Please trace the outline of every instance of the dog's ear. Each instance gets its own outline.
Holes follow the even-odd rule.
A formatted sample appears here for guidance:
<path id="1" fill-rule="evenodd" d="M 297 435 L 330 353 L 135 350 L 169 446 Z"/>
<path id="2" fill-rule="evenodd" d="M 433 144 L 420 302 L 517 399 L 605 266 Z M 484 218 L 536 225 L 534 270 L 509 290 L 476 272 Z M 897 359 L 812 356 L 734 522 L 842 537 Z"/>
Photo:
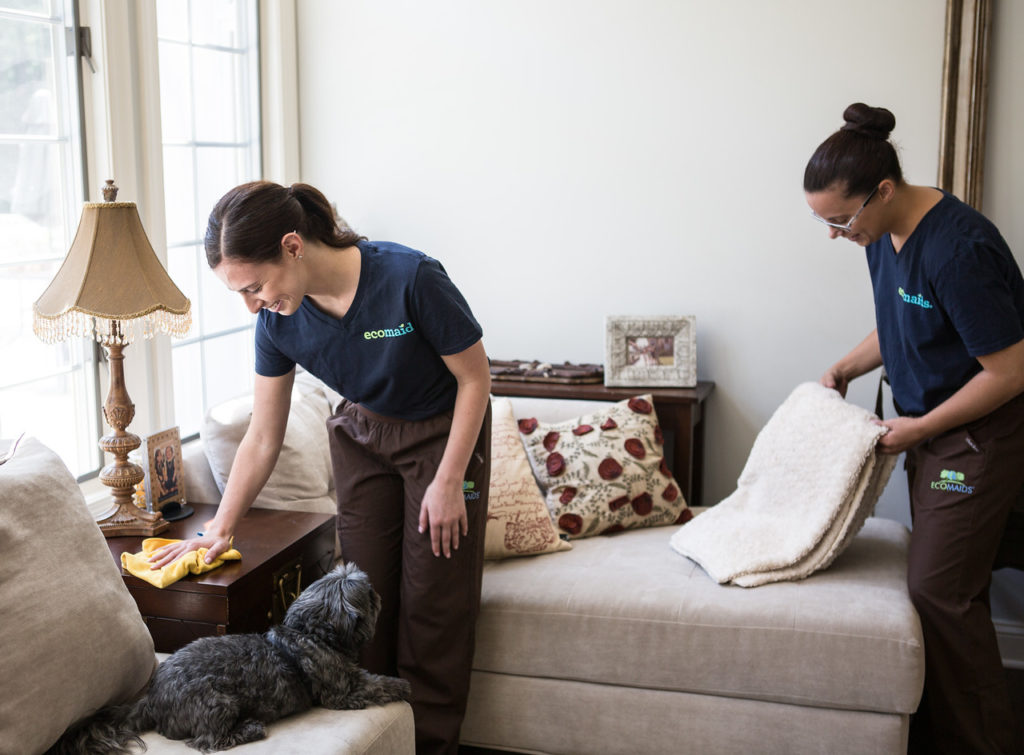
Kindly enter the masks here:
<path id="1" fill-rule="evenodd" d="M 346 578 L 342 592 L 342 611 L 345 617 L 339 617 L 338 629 L 353 647 L 361 647 L 373 637 L 381 602 L 379 597 L 373 589 L 364 573 L 360 572 L 356 575 Z"/>

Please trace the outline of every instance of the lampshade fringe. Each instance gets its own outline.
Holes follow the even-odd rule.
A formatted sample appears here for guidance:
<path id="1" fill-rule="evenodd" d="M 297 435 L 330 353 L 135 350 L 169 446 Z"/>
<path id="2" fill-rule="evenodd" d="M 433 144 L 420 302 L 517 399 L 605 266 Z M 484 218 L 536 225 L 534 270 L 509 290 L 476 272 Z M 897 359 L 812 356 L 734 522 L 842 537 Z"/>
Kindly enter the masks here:
<path id="1" fill-rule="evenodd" d="M 135 318 L 112 320 L 76 310 L 72 310 L 52 318 L 43 316 L 36 312 L 33 323 L 33 330 L 36 336 L 46 343 L 56 343 L 72 337 L 89 337 L 104 345 L 118 344 L 126 345 L 141 339 L 151 339 L 156 333 L 161 332 L 175 338 L 185 338 L 191 327 L 191 311 L 179 314 L 160 309 Z"/>

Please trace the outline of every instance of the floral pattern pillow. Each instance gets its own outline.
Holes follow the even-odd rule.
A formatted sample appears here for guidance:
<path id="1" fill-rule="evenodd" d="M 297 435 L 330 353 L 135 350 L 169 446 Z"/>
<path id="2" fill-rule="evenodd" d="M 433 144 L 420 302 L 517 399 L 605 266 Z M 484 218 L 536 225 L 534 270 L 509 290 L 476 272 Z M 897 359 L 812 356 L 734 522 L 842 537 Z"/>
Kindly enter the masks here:
<path id="1" fill-rule="evenodd" d="M 605 410 L 558 423 L 542 423 L 532 418 L 519 420 L 518 424 L 532 469 L 545 493 L 546 504 L 559 530 L 572 538 L 581 538 L 641 527 L 683 524 L 693 516 L 664 459 L 663 439 L 650 394 L 618 402 Z"/>

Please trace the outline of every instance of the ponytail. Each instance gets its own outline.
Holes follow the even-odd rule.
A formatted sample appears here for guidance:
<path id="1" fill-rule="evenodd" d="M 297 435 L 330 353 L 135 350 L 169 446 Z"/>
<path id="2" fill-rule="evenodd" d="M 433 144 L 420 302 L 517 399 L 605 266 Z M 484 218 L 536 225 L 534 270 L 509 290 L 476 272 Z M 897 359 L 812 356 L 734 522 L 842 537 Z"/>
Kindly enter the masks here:
<path id="1" fill-rule="evenodd" d="M 365 238 L 344 224 L 340 225 L 333 208 L 324 195 L 311 185 L 300 183 L 287 187 L 268 181 L 257 181 L 240 185 L 226 193 L 217 203 L 210 214 L 204 241 L 208 264 L 215 269 L 225 258 L 257 263 L 278 260 L 282 252 L 279 240 L 289 232 L 298 232 L 304 239 L 317 241 L 334 248 L 346 248 Z"/>

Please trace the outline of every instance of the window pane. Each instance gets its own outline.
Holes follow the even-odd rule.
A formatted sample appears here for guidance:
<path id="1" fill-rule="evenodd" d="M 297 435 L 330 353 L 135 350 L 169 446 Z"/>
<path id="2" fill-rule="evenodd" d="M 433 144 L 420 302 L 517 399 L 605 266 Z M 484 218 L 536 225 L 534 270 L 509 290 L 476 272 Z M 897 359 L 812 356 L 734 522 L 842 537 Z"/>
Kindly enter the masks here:
<path id="1" fill-rule="evenodd" d="M 54 84 L 54 55 L 51 23 L 3 17 L 0 21 L 0 70 L 4 71 L 0 79 L 0 134 L 19 134 L 56 135 L 56 94 Z"/>
<path id="2" fill-rule="evenodd" d="M 183 345 L 175 346 L 173 350 L 174 371 L 174 391 L 175 421 L 179 427 L 181 436 L 185 437 L 199 432 L 204 414 L 204 403 L 202 379 L 201 343 L 194 342 Z"/>
<path id="3" fill-rule="evenodd" d="M 159 38 L 183 41 L 189 41 L 189 27 L 188 12 L 189 0 L 159 0 L 156 4 L 158 32 Z"/>
<path id="4" fill-rule="evenodd" d="M 254 317 L 247 308 L 240 294 L 230 291 L 208 268 L 204 261 L 200 280 L 202 289 L 203 309 L 201 313 L 201 329 L 204 334 L 214 334 L 225 330 L 253 325 Z"/>
<path id="5" fill-rule="evenodd" d="M 192 137 L 191 85 L 192 75 L 188 46 L 170 42 L 159 42 L 159 72 L 161 97 L 163 101 L 177 103 L 176 107 L 161 108 L 162 139 L 166 142 L 190 141 Z"/>
<path id="6" fill-rule="evenodd" d="M 253 386 L 254 362 L 252 342 L 253 338 L 251 329 L 208 340 L 204 344 L 204 359 L 206 366 L 204 374 L 206 397 L 209 406 L 214 406 L 227 400 L 251 392 Z M 239 375 L 239 365 L 245 365 L 245 373 Z"/>
<path id="7" fill-rule="evenodd" d="M 190 146 L 165 146 L 163 151 L 164 165 L 164 188 L 167 236 L 168 244 L 178 244 L 194 242 L 201 237 L 197 225 L 193 165 L 194 149 Z"/>
<path id="8" fill-rule="evenodd" d="M 192 38 L 195 43 L 235 48 L 245 48 L 248 44 L 244 25 L 240 16 L 241 6 L 248 3 L 239 3 L 234 0 L 204 0 L 192 3 Z"/>
<path id="9" fill-rule="evenodd" d="M 196 149 L 196 203 L 201 213 L 199 223 L 202 230 L 199 237 L 204 233 L 209 213 L 224 193 L 241 183 L 252 179 L 253 174 L 250 166 L 252 149 L 245 148 L 200 147 Z"/>
<path id="10" fill-rule="evenodd" d="M 10 213 L 28 223 L 19 223 L 18 232 L 37 237 L 38 246 L 21 248 L 15 252 L 22 258 L 44 259 L 55 257 L 61 260 L 67 251 L 65 243 L 66 199 L 64 194 L 65 188 L 61 179 L 62 171 L 62 153 L 66 151 L 66 145 L 58 143 L 37 141 L 26 141 L 19 145 L 15 170 L 9 187 Z"/>
<path id="11" fill-rule="evenodd" d="M 198 302 L 200 297 L 199 280 L 199 269 L 197 263 L 197 247 L 193 246 L 168 248 L 168 273 L 177 286 L 191 302 Z M 193 316 L 193 327 L 191 336 L 200 335 L 196 331 L 197 319 Z"/>
<path id="12" fill-rule="evenodd" d="M 244 89 L 239 82 L 241 56 L 235 53 L 199 48 L 193 48 L 194 64 L 197 72 L 202 72 L 195 79 L 196 112 L 195 137 L 198 142 L 236 142 L 241 140 L 241 134 L 247 125 L 239 117 L 239 92 Z"/>
<path id="13" fill-rule="evenodd" d="M 0 437 L 28 432 L 59 453 L 74 474 L 83 475 L 99 468 L 101 456 L 96 442 L 100 434 L 96 395 L 96 367 L 92 341 L 75 337 L 52 345 L 41 342 L 33 332 L 33 304 L 49 284 L 67 252 L 80 213 L 82 194 L 76 60 L 65 53 L 65 25 L 71 22 L 65 3 L 0 1 L 4 14 L 0 19 L 0 259 L 0 350 L 8 358 L 0 375 Z"/>
<path id="14" fill-rule="evenodd" d="M 65 206 L 68 202 L 63 184 L 60 180 L 61 145 L 31 142 L 18 144 L 0 144 L 0 266 L 16 262 L 60 262 L 66 253 Z M 56 265 L 38 290 L 37 295 L 43 290 L 56 270 Z M 6 277 L 11 272 L 4 270 Z"/>
<path id="15" fill-rule="evenodd" d="M 0 437 L 13 439 L 24 431 L 46 445 L 59 455 L 73 473 L 78 475 L 98 467 L 98 440 L 101 433 L 91 419 L 95 415 L 81 408 L 94 404 L 94 386 L 82 377 L 88 370 L 78 370 L 7 388 L 0 388 L 0 405 L 4 406 L 0 418 Z M 81 339 L 67 347 L 80 353 L 89 343 Z"/>
<path id="16" fill-rule="evenodd" d="M 77 348 L 78 342 L 91 344 L 87 339 L 71 339 L 53 344 L 46 344 L 34 335 L 32 325 L 32 305 L 46 287 L 59 266 L 55 263 L 35 265 L 13 265 L 4 268 L 0 281 L 0 297 L 5 309 L 9 308 L 11 319 L 5 322 L 0 334 L 0 353 L 7 355 L 18 355 L 16 359 L 5 359 L 4 369 L 0 371 L 0 387 L 7 387 L 40 379 L 81 366 L 82 360 L 82 350 Z"/>
<path id="17" fill-rule="evenodd" d="M 0 3 L 0 9 L 12 10 L 44 15 L 50 15 L 50 4 L 49 0 L 2 0 Z"/>

